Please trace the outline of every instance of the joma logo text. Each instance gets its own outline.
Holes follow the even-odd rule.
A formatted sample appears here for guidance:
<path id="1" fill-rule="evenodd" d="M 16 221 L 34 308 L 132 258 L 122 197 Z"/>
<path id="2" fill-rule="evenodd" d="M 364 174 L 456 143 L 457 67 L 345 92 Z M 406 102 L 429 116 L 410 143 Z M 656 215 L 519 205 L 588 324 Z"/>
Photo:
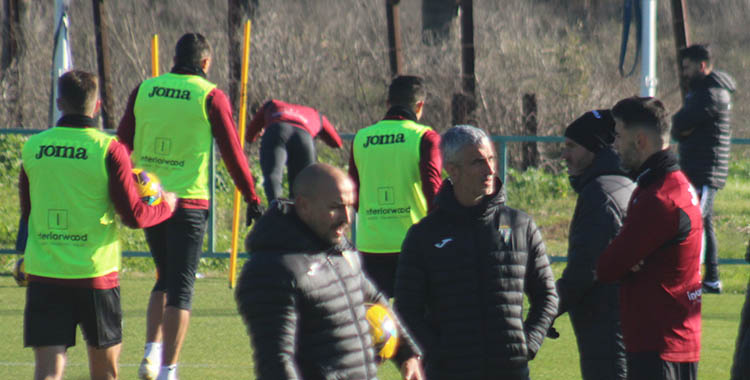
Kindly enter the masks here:
<path id="1" fill-rule="evenodd" d="M 39 151 L 35 156 L 36 159 L 39 159 L 43 157 L 53 157 L 73 159 L 86 159 L 88 158 L 86 149 L 82 147 L 65 146 L 41 145 Z"/>
<path id="2" fill-rule="evenodd" d="M 366 141 L 363 145 L 364 149 L 371 145 L 383 145 L 399 143 L 405 143 L 405 137 L 403 133 L 399 133 L 397 134 L 389 134 L 372 136 L 368 136 Z"/>
<path id="3" fill-rule="evenodd" d="M 155 86 L 147 97 L 151 97 L 155 96 L 160 97 L 165 97 L 177 99 L 190 100 L 190 91 L 186 90 L 177 89 L 171 88 L 167 88 Z"/>

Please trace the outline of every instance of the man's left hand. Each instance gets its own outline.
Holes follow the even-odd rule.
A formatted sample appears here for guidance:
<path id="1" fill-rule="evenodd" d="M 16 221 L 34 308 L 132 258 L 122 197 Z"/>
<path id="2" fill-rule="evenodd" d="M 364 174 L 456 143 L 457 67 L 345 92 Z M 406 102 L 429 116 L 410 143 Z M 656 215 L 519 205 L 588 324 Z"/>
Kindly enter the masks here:
<path id="1" fill-rule="evenodd" d="M 416 356 L 409 359 L 402 364 L 401 369 L 402 376 L 404 380 L 424 380 L 425 377 L 422 366 L 422 362 L 420 358 Z"/>

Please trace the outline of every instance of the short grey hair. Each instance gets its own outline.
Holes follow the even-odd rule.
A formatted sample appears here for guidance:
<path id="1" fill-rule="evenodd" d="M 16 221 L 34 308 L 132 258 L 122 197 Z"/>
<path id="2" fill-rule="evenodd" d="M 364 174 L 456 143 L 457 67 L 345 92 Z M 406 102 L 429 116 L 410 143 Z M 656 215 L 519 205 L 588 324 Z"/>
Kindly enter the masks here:
<path id="1" fill-rule="evenodd" d="M 482 129 L 469 125 L 456 125 L 442 134 L 441 138 L 440 147 L 442 158 L 444 163 L 456 163 L 458 160 L 458 155 L 462 148 L 468 145 L 474 146 L 491 143 L 489 137 Z"/>

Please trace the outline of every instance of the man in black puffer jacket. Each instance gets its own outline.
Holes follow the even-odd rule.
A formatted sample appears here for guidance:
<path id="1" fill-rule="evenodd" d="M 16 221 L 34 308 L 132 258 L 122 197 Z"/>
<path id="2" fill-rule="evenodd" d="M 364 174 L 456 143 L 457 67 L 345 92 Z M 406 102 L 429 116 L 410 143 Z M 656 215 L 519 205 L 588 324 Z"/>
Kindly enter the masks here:
<path id="1" fill-rule="evenodd" d="M 693 45 L 681 50 L 680 54 L 684 78 L 689 82 L 689 91 L 685 98 L 683 107 L 673 116 L 671 137 L 679 142 L 679 163 L 682 170 L 698 193 L 700 199 L 704 230 L 706 272 L 703 279 L 703 292 L 712 293 L 721 293 L 718 268 L 718 246 L 712 222 L 714 198 L 718 190 L 724 187 L 728 173 L 731 131 L 730 121 L 731 115 L 731 96 L 736 87 L 734 80 L 726 73 L 713 69 L 710 48 L 706 45 Z"/>
<path id="2" fill-rule="evenodd" d="M 571 184 L 578 197 L 569 232 L 567 265 L 561 277 L 556 283 L 559 299 L 558 316 L 568 311 L 577 340 L 579 350 L 582 380 L 614 380 L 626 378 L 627 368 L 625 349 L 620 326 L 618 288 L 617 284 L 601 284 L 595 280 L 596 261 L 619 231 L 626 212 L 628 202 L 635 186 L 620 167 L 620 159 L 613 150 L 615 120 L 609 110 L 589 111 L 569 125 L 565 131 L 566 142 L 563 157 L 567 163 Z"/>
<path id="3" fill-rule="evenodd" d="M 386 299 L 363 274 L 359 256 L 343 236 L 350 222 L 350 211 L 354 200 L 353 183 L 343 171 L 324 164 L 313 164 L 298 174 L 294 184 L 295 203 L 278 199 L 261 218 L 247 238 L 246 247 L 251 257 L 245 265 L 239 280 L 236 296 L 239 311 L 246 323 L 253 347 L 255 373 L 258 380 L 304 379 L 309 380 L 371 380 L 377 377 L 376 359 L 365 314 L 367 302 L 388 305 Z M 401 328 L 401 343 L 395 359 L 400 362 L 404 379 L 423 380 L 419 349 Z"/>
<path id="4" fill-rule="evenodd" d="M 450 176 L 443 184 L 436 200 L 436 209 L 410 229 L 403 244 L 397 270 L 395 294 L 395 307 L 425 353 L 425 371 L 430 380 L 450 379 L 473 380 L 497 379 L 524 380 L 529 378 L 528 362 L 536 355 L 556 313 L 557 299 L 553 277 L 540 232 L 530 217 L 523 212 L 505 206 L 502 184 L 495 175 L 496 165 L 494 150 L 488 137 L 482 130 L 469 126 L 457 126 L 444 133 L 440 145 L 446 170 Z M 530 307 L 527 318 L 523 320 L 524 292 L 529 296 Z"/>

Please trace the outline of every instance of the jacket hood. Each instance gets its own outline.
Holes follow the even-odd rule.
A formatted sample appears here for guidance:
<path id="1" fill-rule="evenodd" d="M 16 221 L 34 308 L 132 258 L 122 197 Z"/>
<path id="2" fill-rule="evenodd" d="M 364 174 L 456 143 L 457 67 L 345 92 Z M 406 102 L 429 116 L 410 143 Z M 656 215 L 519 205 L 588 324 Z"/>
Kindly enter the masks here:
<path id="1" fill-rule="evenodd" d="M 332 251 L 342 251 L 346 249 L 351 249 L 351 245 L 346 239 L 338 245 L 332 245 L 319 238 L 297 215 L 292 201 L 279 199 L 272 202 L 265 214 L 261 217 L 246 239 L 245 246 L 247 252 L 260 253 L 293 253 Z"/>
<path id="2" fill-rule="evenodd" d="M 572 187 L 577 193 L 581 193 L 585 186 L 591 181 L 599 176 L 608 175 L 618 175 L 627 176 L 627 174 L 621 166 L 621 162 L 619 157 L 611 147 L 606 147 L 599 151 L 596 155 L 590 166 L 580 175 L 576 176 L 568 176 Z"/>
<path id="3" fill-rule="evenodd" d="M 721 71 L 713 70 L 705 79 L 703 83 L 706 88 L 716 88 L 718 87 L 723 88 L 730 92 L 735 92 L 736 88 L 736 83 L 732 77 L 728 74 Z"/>
<path id="4" fill-rule="evenodd" d="M 465 207 L 458 202 L 455 195 L 452 181 L 449 179 L 444 180 L 442 185 L 435 200 L 437 209 L 448 213 L 458 218 L 465 219 L 480 219 L 493 214 L 496 208 L 503 205 L 506 202 L 504 185 L 502 181 L 496 177 L 496 191 L 492 194 L 485 196 L 477 205 L 470 207 Z"/>

